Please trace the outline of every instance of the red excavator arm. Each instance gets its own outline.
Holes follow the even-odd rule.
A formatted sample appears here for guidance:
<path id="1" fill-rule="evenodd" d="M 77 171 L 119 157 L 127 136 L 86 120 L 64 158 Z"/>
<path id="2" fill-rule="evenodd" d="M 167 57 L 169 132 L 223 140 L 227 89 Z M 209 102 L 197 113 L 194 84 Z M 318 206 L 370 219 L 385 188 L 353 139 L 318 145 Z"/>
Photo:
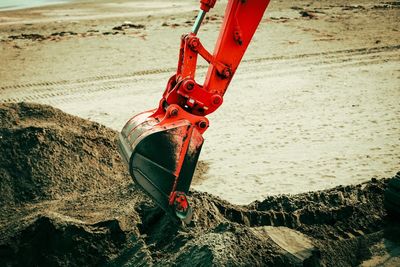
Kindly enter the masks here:
<path id="1" fill-rule="evenodd" d="M 195 25 L 191 33 L 182 36 L 177 72 L 169 81 L 165 92 L 162 98 L 169 104 L 177 104 L 184 108 L 192 114 L 203 116 L 213 112 L 222 104 L 223 96 L 249 44 L 269 2 L 266 0 L 229 1 L 226 10 L 223 25 L 212 56 L 204 47 L 197 36 L 198 25 L 201 21 L 207 11 L 214 5 L 215 1 L 210 1 L 202 0 L 202 9 L 199 14 Z M 198 84 L 195 80 L 195 74 L 198 54 L 210 64 L 204 85 Z"/>
<path id="2" fill-rule="evenodd" d="M 257 28 L 266 8 L 270 0 L 230 0 L 227 5 L 223 23 L 213 54 L 209 53 L 203 46 L 197 34 L 204 16 L 215 4 L 216 0 L 200 0 L 201 8 L 191 32 L 182 36 L 179 55 L 177 71 L 168 81 L 167 85 L 159 104 L 158 108 L 138 114 L 128 121 L 122 130 L 119 139 L 119 146 L 121 154 L 128 165 L 131 176 L 167 213 L 175 215 L 186 221 L 190 221 L 191 209 L 186 196 L 188 192 L 203 142 L 202 135 L 209 126 L 209 121 L 205 116 L 216 110 L 223 103 L 223 97 L 232 78 Z M 195 74 L 198 54 L 210 63 L 204 84 L 200 84 L 195 81 Z"/>

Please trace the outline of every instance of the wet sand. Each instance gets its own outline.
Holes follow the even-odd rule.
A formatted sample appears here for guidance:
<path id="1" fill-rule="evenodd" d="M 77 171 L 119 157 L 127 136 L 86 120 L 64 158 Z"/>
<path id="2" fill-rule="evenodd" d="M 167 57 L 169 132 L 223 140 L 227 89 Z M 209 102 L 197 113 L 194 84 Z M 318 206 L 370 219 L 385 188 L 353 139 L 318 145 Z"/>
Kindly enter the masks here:
<path id="1" fill-rule="evenodd" d="M 400 98 L 399 7 L 396 3 L 365 1 L 358 3 L 330 1 L 310 3 L 305 1 L 283 3 L 273 0 L 225 97 L 224 104 L 216 113 L 210 116 L 211 126 L 205 135 L 206 140 L 200 159 L 202 168 L 207 170 L 194 185 L 194 189 L 211 193 L 236 204 L 243 204 L 272 195 L 284 193 L 298 193 L 329 188 L 336 185 L 356 184 L 372 177 L 392 177 L 400 164 L 400 108 L 398 104 Z M 112 3 L 94 1 L 14 11 L 0 12 L 0 102 L 28 101 L 49 104 L 69 113 L 98 122 L 117 130 L 134 114 L 155 107 L 169 77 L 175 71 L 180 35 L 190 30 L 197 8 L 197 1 L 116 1 Z M 199 35 L 208 49 L 212 50 L 218 31 L 224 4 L 222 0 L 211 13 Z M 117 30 L 127 20 L 135 26 Z M 206 69 L 203 61 L 199 73 L 204 73 Z"/>
<path id="2" fill-rule="evenodd" d="M 48 0 L 17 0 L 19 1 L 11 0 L 2 0 L 0 3 L 0 11 L 11 10 L 23 9 L 35 7 L 40 7 L 48 5 L 52 5 L 62 3 L 68 2 L 68 1 Z"/>

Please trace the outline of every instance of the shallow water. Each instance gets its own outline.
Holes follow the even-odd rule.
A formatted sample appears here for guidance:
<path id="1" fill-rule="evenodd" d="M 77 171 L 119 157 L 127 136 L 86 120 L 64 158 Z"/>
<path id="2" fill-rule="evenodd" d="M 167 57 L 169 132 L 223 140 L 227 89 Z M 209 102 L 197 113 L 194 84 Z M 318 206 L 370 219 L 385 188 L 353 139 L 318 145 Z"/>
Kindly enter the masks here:
<path id="1" fill-rule="evenodd" d="M 35 7 L 45 5 L 53 4 L 58 3 L 65 2 L 67 1 L 53 0 L 0 0 L 0 10 L 8 10 L 26 8 L 31 7 Z"/>

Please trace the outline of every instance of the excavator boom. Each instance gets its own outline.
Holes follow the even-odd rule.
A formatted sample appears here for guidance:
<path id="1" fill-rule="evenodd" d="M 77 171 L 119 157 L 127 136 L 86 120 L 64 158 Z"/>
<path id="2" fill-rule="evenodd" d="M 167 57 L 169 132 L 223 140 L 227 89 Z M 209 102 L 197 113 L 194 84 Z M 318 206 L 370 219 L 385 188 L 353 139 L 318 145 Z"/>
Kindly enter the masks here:
<path id="1" fill-rule="evenodd" d="M 191 32 L 182 36 L 176 73 L 168 80 L 166 88 L 156 109 L 140 113 L 129 120 L 121 131 L 119 138 L 119 146 L 121 154 L 128 166 L 131 176 L 156 203 L 169 214 L 178 217 L 188 223 L 191 219 L 192 209 L 188 202 L 187 197 L 194 172 L 204 140 L 202 135 L 209 126 L 209 121 L 205 116 L 215 111 L 223 103 L 223 97 L 256 30 L 269 3 L 269 0 L 229 0 L 226 9 L 224 19 L 213 54 L 209 53 L 201 43 L 197 35 L 202 21 L 207 13 L 215 4 L 216 0 L 201 0 L 199 13 L 194 24 Z M 209 64 L 205 81 L 202 85 L 196 82 L 195 77 L 198 55 L 205 59 Z"/>

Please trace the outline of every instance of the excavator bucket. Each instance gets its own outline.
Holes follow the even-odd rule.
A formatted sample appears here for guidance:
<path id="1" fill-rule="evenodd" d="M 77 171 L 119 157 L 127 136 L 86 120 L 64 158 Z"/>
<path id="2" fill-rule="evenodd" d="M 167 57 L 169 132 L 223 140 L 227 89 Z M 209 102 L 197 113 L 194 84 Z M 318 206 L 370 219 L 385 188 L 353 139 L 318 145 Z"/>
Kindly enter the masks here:
<path id="1" fill-rule="evenodd" d="M 190 221 L 191 209 L 186 197 L 189 189 L 204 139 L 196 126 L 188 120 L 182 117 L 177 116 L 176 112 L 184 113 L 185 111 L 173 104 L 174 107 L 169 107 L 165 113 L 157 115 L 156 109 L 142 113 L 134 117 L 126 123 L 119 136 L 119 149 L 132 177 L 152 199 L 154 199 L 160 207 L 168 213 L 181 219 Z"/>

